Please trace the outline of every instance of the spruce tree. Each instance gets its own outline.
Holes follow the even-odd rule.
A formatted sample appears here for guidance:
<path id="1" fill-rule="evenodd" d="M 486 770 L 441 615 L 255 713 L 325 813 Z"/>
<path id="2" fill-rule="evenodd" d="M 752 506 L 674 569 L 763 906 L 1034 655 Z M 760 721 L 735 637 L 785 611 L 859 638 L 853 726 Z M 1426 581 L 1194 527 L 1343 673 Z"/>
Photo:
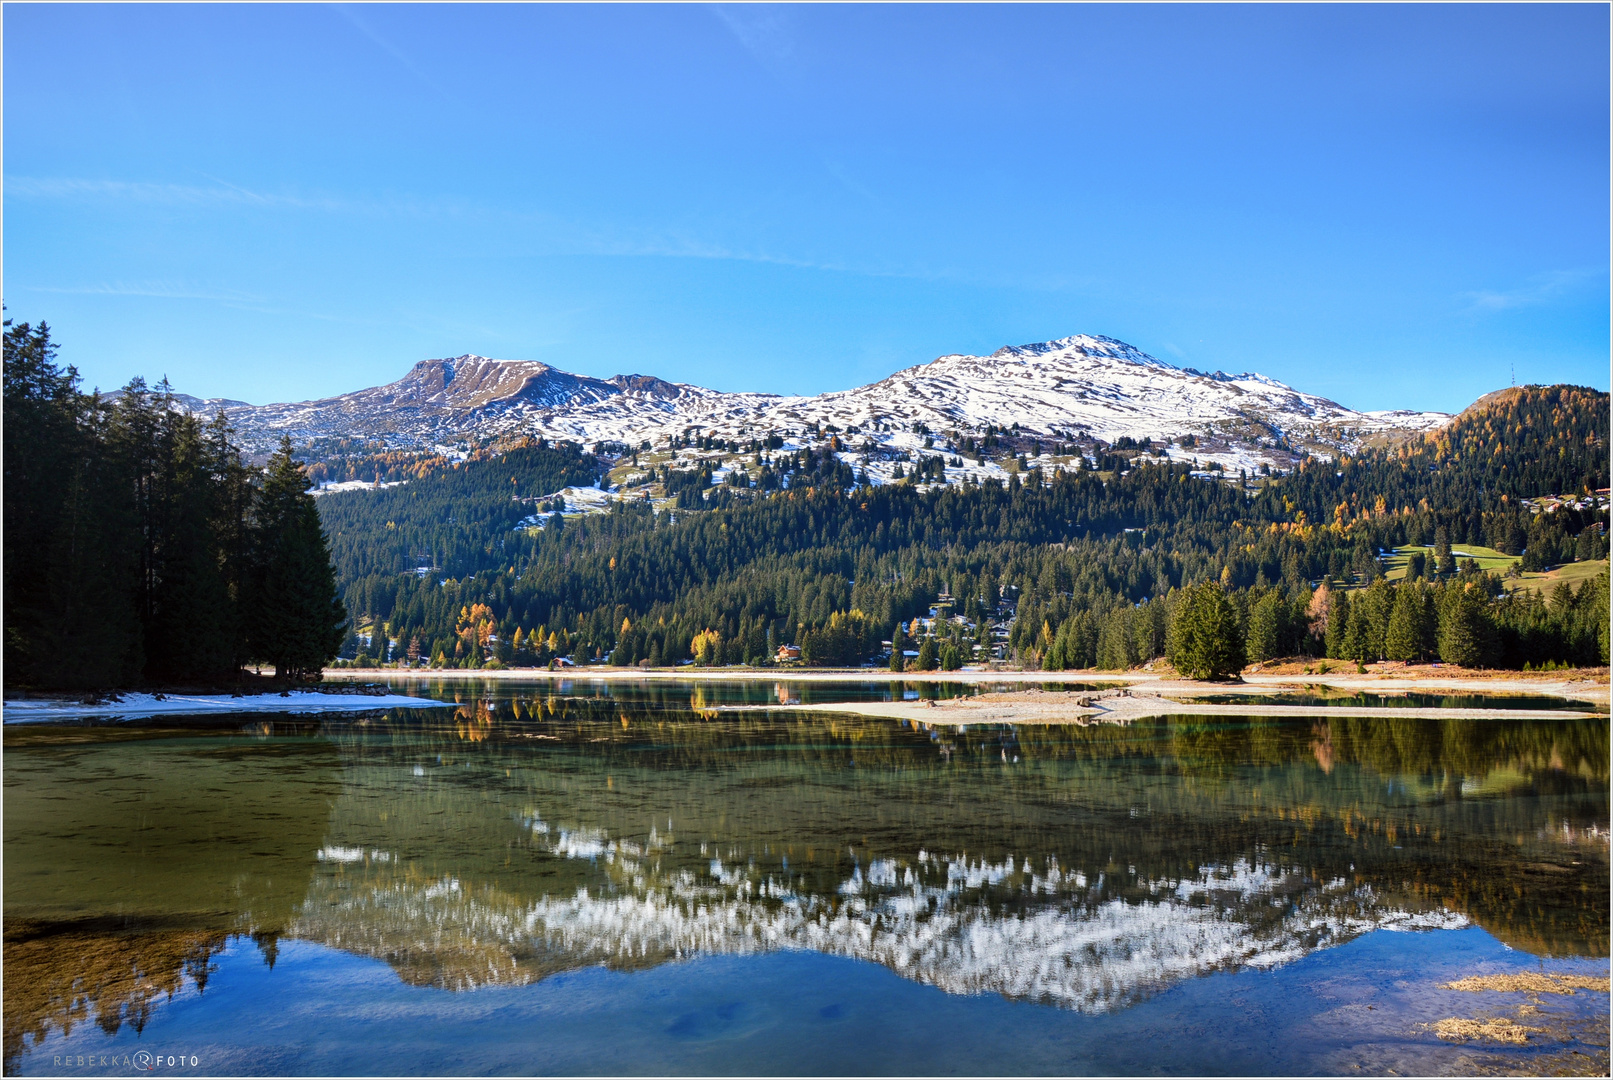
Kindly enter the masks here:
<path id="1" fill-rule="evenodd" d="M 1496 649 L 1495 635 L 1485 596 L 1480 588 L 1470 583 L 1452 584 L 1448 589 L 1439 631 L 1439 652 L 1442 661 L 1465 667 L 1486 667 L 1493 663 Z"/>
<path id="2" fill-rule="evenodd" d="M 1286 621 L 1286 604 L 1280 592 L 1271 589 L 1257 601 L 1250 613 L 1247 646 L 1247 657 L 1252 663 L 1276 658 L 1281 655 Z"/>
<path id="3" fill-rule="evenodd" d="M 1433 549 L 1436 564 L 1435 571 L 1442 575 L 1448 575 L 1454 572 L 1454 562 L 1451 557 L 1451 544 L 1446 526 L 1441 525 L 1436 527 Z"/>
<path id="4" fill-rule="evenodd" d="M 1423 639 L 1421 590 L 1410 582 L 1398 587 L 1387 630 L 1385 644 L 1385 655 L 1387 660 L 1407 662 L 1419 660 L 1423 657 Z"/>
<path id="5" fill-rule="evenodd" d="M 90 460 L 92 400 L 79 392 L 77 370 L 55 364 L 56 347 L 47 325 L 14 324 L 8 318 L 4 324 L 4 664 L 7 684 L 56 683 L 59 671 L 71 672 L 83 659 L 75 655 L 58 666 L 63 635 L 76 629 L 63 624 L 62 605 L 79 596 L 90 598 L 80 574 L 94 568 L 79 566 L 61 553 L 60 541 L 84 543 L 84 530 L 93 529 L 99 476 Z M 94 675 L 86 685 L 100 685 L 102 680 Z"/>
<path id="6" fill-rule="evenodd" d="M 1346 658 L 1347 654 L 1346 647 L 1351 605 L 1349 593 L 1342 588 L 1329 589 L 1329 595 L 1324 643 L 1325 655 L 1330 658 Z"/>
<path id="7" fill-rule="evenodd" d="M 1167 643 L 1168 658 L 1178 672 L 1191 679 L 1221 679 L 1237 673 L 1245 663 L 1244 637 L 1233 607 L 1219 582 L 1206 582 L 1187 588 L 1177 607 Z"/>
<path id="8" fill-rule="evenodd" d="M 1348 623 L 1342 645 L 1341 654 L 1344 658 L 1355 660 L 1359 665 L 1378 658 L 1372 647 L 1372 630 L 1364 594 L 1358 592 L 1355 600 L 1351 605 Z"/>
<path id="9" fill-rule="evenodd" d="M 935 670 L 938 664 L 937 652 L 934 637 L 926 637 L 920 647 L 915 667 L 919 670 L 926 671 Z"/>
<path id="10" fill-rule="evenodd" d="M 337 654 L 344 637 L 346 610 L 337 594 L 335 576 L 313 497 L 308 492 L 312 484 L 294 461 L 289 437 L 283 437 L 280 447 L 268 464 L 258 496 L 254 535 L 254 581 L 246 617 L 250 649 L 255 658 L 273 665 L 281 678 L 318 681 L 322 667 Z"/>
<path id="11" fill-rule="evenodd" d="M 145 665 L 140 619 L 136 618 L 133 546 L 128 541 L 122 486 L 105 454 L 82 455 L 64 492 L 65 500 L 56 530 L 39 559 L 45 570 L 45 617 L 37 626 L 30 642 L 38 646 L 25 670 L 8 672 L 8 680 L 73 689 L 111 689 L 140 683 Z M 9 628 L 11 599 L 7 598 Z"/>
<path id="12" fill-rule="evenodd" d="M 249 660 L 244 624 L 243 600 L 250 590 L 253 535 L 252 524 L 256 501 L 256 471 L 248 467 L 233 440 L 233 431 L 221 410 L 206 428 L 206 460 L 215 485 L 212 507 L 214 518 L 212 525 L 222 582 L 228 597 L 221 627 L 233 650 L 231 670 L 240 670 Z"/>
<path id="13" fill-rule="evenodd" d="M 149 676 L 162 681 L 209 680 L 230 677 L 237 669 L 234 613 L 215 527 L 219 524 L 219 492 L 202 427 L 192 416 L 165 407 L 162 420 L 158 485 L 160 537 L 154 551 L 150 623 L 145 634 Z"/>
<path id="14" fill-rule="evenodd" d="M 1361 647 L 1358 654 L 1352 654 L 1352 658 L 1364 661 L 1375 661 L 1385 657 L 1385 641 L 1394 602 L 1394 588 L 1385 578 L 1379 577 L 1373 581 L 1369 587 L 1359 592 L 1353 606 L 1361 617 Z"/>

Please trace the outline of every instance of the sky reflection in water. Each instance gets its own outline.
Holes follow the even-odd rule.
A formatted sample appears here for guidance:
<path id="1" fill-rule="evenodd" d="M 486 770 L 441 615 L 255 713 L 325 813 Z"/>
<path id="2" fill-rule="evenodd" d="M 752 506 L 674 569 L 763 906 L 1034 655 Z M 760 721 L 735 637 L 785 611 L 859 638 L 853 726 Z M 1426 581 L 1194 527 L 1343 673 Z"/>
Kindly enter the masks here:
<path id="1" fill-rule="evenodd" d="M 1380 718 L 1159 720 L 1123 727 L 980 727 L 961 732 L 849 717 L 716 712 L 718 704 L 887 694 L 888 685 L 642 684 L 605 691 L 581 681 L 570 686 L 442 685 L 433 694 L 464 699 L 454 714 L 400 711 L 354 719 L 39 726 L 6 730 L 6 1055 L 8 1072 L 74 1072 L 53 1057 L 189 1041 L 212 1055 L 197 1072 L 960 1071 L 1332 1071 L 1355 1054 L 1364 1068 L 1445 1069 L 1472 1050 L 1411 1031 L 1426 1010 L 1468 1016 L 1480 1003 L 1434 987 L 1446 977 L 1541 964 L 1605 973 L 1608 940 L 1607 721 L 1430 721 Z M 851 1065 L 835 1023 L 860 1032 L 879 1015 L 891 1044 Z M 1261 996 L 1269 1027 L 1316 1029 L 1293 1041 L 1244 1040 L 1248 995 Z M 1168 1029 L 1118 1057 L 1114 1038 L 1138 1036 L 1153 1023 Z M 1339 1028 L 1335 1012 L 1358 1004 L 1361 1016 Z"/>

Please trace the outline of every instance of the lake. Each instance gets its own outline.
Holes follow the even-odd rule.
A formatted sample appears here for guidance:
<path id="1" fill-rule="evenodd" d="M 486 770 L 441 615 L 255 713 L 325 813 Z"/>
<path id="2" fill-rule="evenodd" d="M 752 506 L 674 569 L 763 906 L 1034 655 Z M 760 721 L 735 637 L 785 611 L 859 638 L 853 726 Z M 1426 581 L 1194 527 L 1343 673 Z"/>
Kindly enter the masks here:
<path id="1" fill-rule="evenodd" d="M 1607 718 L 1434 720 L 1362 716 L 1313 719 L 1175 717 L 1123 726 L 981 726 L 960 730 L 846 716 L 721 708 L 969 692 L 937 683 L 612 682 L 408 683 L 410 690 L 457 706 L 320 717 L 253 716 L 7 725 L 4 730 L 4 1071 L 24 1075 L 767 1073 L 1028 1074 L 1607 1073 L 1607 993 L 1447 989 L 1453 979 L 1524 974 L 1607 979 L 1609 942 L 1609 727 Z M 1523 1041 L 1441 1039 L 1436 1024 L 1487 1022 Z"/>

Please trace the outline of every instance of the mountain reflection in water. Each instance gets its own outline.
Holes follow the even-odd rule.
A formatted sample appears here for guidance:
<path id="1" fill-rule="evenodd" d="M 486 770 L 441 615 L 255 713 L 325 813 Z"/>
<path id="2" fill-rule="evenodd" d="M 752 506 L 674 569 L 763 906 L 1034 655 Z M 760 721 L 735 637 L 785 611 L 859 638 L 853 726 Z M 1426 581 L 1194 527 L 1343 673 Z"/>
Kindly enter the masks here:
<path id="1" fill-rule="evenodd" d="M 204 984 L 210 955 L 232 936 L 253 935 L 272 964 L 277 938 L 294 937 L 385 960 L 410 984 L 450 989 L 523 984 L 592 964 L 632 971 L 695 955 L 797 949 L 862 959 L 954 994 L 990 993 L 1092 1013 L 1120 1008 L 1178 982 L 1215 971 L 1276 966 L 1378 928 L 1417 930 L 1477 925 L 1536 955 L 1608 955 L 1608 726 L 1606 720 L 1434 721 L 1386 718 L 1159 720 L 1123 727 L 924 728 L 893 721 L 712 712 L 685 691 L 662 700 L 552 693 L 465 700 L 456 714 L 399 711 L 357 720 L 250 724 L 251 731 L 101 727 L 7 729 L 5 1057 L 10 1064 L 53 1029 L 91 1018 L 108 1030 L 143 1022 L 151 1002 L 186 979 Z"/>

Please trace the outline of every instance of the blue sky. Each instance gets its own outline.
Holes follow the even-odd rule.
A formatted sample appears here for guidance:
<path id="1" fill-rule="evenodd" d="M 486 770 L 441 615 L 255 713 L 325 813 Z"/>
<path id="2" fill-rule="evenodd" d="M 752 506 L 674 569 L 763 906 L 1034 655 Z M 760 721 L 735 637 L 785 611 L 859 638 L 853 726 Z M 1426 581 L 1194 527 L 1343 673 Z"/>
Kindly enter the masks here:
<path id="1" fill-rule="evenodd" d="M 815 392 L 857 385 L 938 356 L 1081 333 L 1111 334 L 1177 364 L 1267 374 L 1358 408 L 1458 409 L 1509 380 L 1609 385 L 1609 14 L 1607 6 L 302 6 L 116 6 L 7 4 L 4 11 L 4 284 L 9 316 L 52 323 L 65 359 L 102 388 L 166 374 L 184 392 L 265 402 L 327 395 L 392 380 L 418 359 L 473 352 L 601 375 L 638 371 L 723 389 Z"/>

